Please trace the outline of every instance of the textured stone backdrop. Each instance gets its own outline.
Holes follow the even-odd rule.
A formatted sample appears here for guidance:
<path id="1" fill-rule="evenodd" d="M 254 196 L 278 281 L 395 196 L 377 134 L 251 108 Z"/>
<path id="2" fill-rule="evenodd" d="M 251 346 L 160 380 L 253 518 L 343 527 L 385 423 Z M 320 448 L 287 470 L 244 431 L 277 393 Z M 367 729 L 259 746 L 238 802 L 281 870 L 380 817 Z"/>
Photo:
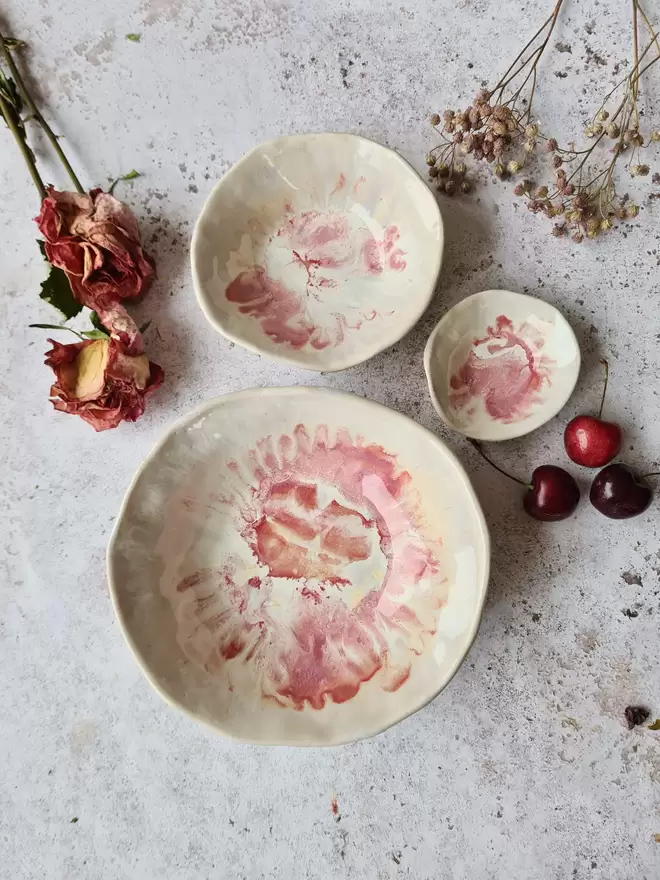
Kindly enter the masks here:
<path id="1" fill-rule="evenodd" d="M 523 516 L 516 489 L 488 467 L 435 417 L 425 387 L 421 350 L 434 323 L 454 302 L 482 288 L 503 287 L 535 293 L 562 308 L 583 344 L 584 367 L 579 390 L 559 418 L 529 438 L 497 447 L 493 454 L 520 473 L 542 462 L 563 462 L 561 432 L 568 417 L 597 403 L 600 390 L 599 356 L 607 355 L 613 368 L 608 413 L 626 427 L 626 458 L 643 469 L 660 457 L 659 202 L 646 198 L 639 219 L 598 242 L 575 247 L 550 237 L 548 226 L 513 201 L 511 186 L 490 182 L 464 202 L 442 202 L 448 245 L 438 292 L 425 318 L 401 344 L 359 368 L 324 377 L 272 363 L 231 345 L 213 331 L 196 305 L 187 262 L 194 219 L 214 181 L 251 146 L 274 135 L 312 130 L 353 131 L 389 144 L 422 170 L 430 140 L 427 113 L 466 102 L 483 80 L 494 81 L 550 10 L 551 0 L 419 0 L 222 0 L 4 1 L 5 30 L 30 42 L 27 60 L 49 114 L 85 184 L 100 184 L 135 167 L 144 175 L 118 193 L 134 207 L 159 270 L 159 283 L 136 310 L 139 321 L 154 319 L 145 342 L 168 376 L 140 422 L 100 436 L 78 420 L 54 413 L 47 402 L 50 373 L 42 364 L 46 333 L 26 326 L 55 316 L 37 297 L 43 270 L 34 241 L 37 199 L 7 129 L 0 127 L 0 366 L 2 481 L 0 572 L 0 876 L 9 880 L 257 880 L 261 878 L 414 878 L 418 880 L 624 880 L 657 878 L 660 855 L 660 733 L 625 729 L 621 714 L 629 702 L 646 704 L 660 716 L 660 549 L 658 505 L 625 525 L 605 520 L 586 504 L 570 522 L 543 526 Z M 474 480 L 493 533 L 493 576 L 484 622 L 473 651 L 447 690 L 422 712 L 372 741 L 330 750 L 263 749 L 232 744 L 191 723 L 161 702 L 138 671 L 115 624 L 105 581 L 103 553 L 121 498 L 135 468 L 168 424 L 203 399 L 242 387 L 300 383 L 338 387 L 389 403 L 438 433 L 461 456 Z M 537 106 L 544 127 L 567 139 L 578 134 L 630 54 L 630 9 L 615 0 L 568 0 L 555 37 L 564 44 L 544 61 Z M 35 140 L 46 178 L 63 187 L 67 181 Z M 649 119 L 658 94 L 660 67 L 641 98 Z M 658 0 L 648 0 L 649 11 L 660 21 Z"/>

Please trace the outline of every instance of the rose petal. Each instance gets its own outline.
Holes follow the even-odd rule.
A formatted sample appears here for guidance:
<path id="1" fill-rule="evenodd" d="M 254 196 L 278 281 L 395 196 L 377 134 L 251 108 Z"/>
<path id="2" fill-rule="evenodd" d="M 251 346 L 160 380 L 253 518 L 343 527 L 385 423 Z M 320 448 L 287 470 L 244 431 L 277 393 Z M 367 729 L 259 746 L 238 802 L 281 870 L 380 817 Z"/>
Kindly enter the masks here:
<path id="1" fill-rule="evenodd" d="M 109 358 L 109 340 L 94 340 L 82 347 L 75 359 L 63 365 L 59 372 L 59 382 L 63 392 L 71 399 L 79 401 L 95 400 L 102 393 L 106 383 L 106 369 Z"/>
<path id="2" fill-rule="evenodd" d="M 101 322 L 113 338 L 121 342 L 126 354 L 134 356 L 142 354 L 143 350 L 143 342 L 137 326 L 123 306 L 114 304 L 110 309 L 101 308 L 98 313 Z"/>

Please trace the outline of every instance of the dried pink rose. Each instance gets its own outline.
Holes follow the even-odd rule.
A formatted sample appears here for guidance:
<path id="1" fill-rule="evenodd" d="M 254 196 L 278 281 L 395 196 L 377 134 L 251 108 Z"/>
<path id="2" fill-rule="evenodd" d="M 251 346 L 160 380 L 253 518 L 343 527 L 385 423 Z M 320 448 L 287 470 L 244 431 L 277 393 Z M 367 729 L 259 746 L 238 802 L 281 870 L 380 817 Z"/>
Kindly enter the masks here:
<path id="1" fill-rule="evenodd" d="M 135 356 L 127 354 L 120 343 L 111 338 L 90 340 L 65 345 L 49 339 L 53 347 L 46 355 L 45 363 L 53 369 L 56 379 L 50 390 L 51 401 L 56 410 L 78 415 L 97 431 L 105 430 L 116 427 L 123 421 L 135 421 L 144 413 L 146 395 L 154 390 L 162 383 L 164 376 L 162 369 L 143 354 Z"/>
<path id="2" fill-rule="evenodd" d="M 66 272 L 73 293 L 77 300 L 92 309 L 101 312 L 121 300 L 138 296 L 146 291 L 154 276 L 154 265 L 142 249 L 136 220 L 129 208 L 108 193 L 96 188 L 89 193 L 59 192 L 50 186 L 43 201 L 40 213 L 36 221 L 45 239 L 45 251 L 48 262 Z"/>

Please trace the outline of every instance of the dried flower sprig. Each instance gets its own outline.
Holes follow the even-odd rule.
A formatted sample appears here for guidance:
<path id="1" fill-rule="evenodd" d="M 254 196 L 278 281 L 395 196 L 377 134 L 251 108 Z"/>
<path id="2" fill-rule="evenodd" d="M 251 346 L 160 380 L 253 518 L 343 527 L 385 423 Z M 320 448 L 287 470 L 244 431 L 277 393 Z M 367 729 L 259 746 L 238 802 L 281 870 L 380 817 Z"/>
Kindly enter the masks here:
<path id="1" fill-rule="evenodd" d="M 554 236 L 568 235 L 577 243 L 612 229 L 616 221 L 638 216 L 639 207 L 616 195 L 615 175 L 623 163 L 632 177 L 648 176 L 651 167 L 641 159 L 640 149 L 660 141 L 660 131 L 652 131 L 646 139 L 639 129 L 638 95 L 640 79 L 660 58 L 660 43 L 657 33 L 638 0 L 632 0 L 633 44 L 634 67 L 605 97 L 583 135 L 594 142 L 578 151 L 573 143 L 561 148 L 556 138 L 543 135 L 531 114 L 536 83 L 538 63 L 546 48 L 563 2 L 558 0 L 551 15 L 532 38 L 493 89 L 482 89 L 468 109 L 458 114 L 448 110 L 441 116 L 435 114 L 429 119 L 443 141 L 427 155 L 429 174 L 439 190 L 451 196 L 470 189 L 465 162 L 456 160 L 459 154 L 490 163 L 496 176 L 501 179 L 519 174 L 540 145 L 549 156 L 555 179 L 550 184 L 537 186 L 527 179 L 518 183 L 513 192 L 518 196 L 527 196 L 527 207 L 534 213 L 557 219 L 551 231 Z M 598 163 L 602 154 L 602 146 L 611 142 L 611 157 L 604 167 Z M 641 52 L 639 48 L 640 18 L 648 34 L 648 42 Z M 512 92 L 505 101 L 506 89 Z"/>
<path id="2" fill-rule="evenodd" d="M 466 178 L 466 165 L 461 157 L 470 155 L 476 160 L 492 164 L 494 173 L 499 179 L 520 172 L 527 162 L 527 157 L 535 150 L 539 136 L 539 129 L 532 116 L 532 106 L 536 86 L 538 65 L 553 32 L 563 1 L 557 0 L 553 11 L 529 41 L 493 88 L 482 88 L 477 94 L 472 104 L 462 111 L 445 110 L 442 115 L 434 114 L 430 117 L 430 123 L 440 136 L 441 142 L 426 156 L 430 177 L 435 180 L 437 189 L 451 196 L 460 191 L 468 192 L 472 186 Z"/>

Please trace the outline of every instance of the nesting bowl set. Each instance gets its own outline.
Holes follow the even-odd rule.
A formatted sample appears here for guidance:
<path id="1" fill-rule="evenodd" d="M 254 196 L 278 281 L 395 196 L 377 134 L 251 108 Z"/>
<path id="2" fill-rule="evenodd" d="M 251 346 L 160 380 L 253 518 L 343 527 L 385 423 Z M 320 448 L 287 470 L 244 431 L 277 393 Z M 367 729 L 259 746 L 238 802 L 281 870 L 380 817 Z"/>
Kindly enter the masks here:
<path id="1" fill-rule="evenodd" d="M 325 388 L 295 387 L 242 390 L 207 402 L 173 425 L 141 466 L 128 491 L 108 549 L 108 575 L 114 606 L 125 637 L 147 678 L 167 701 L 222 733 L 243 741 L 266 744 L 332 745 L 376 734 L 424 706 L 451 680 L 476 637 L 488 584 L 490 549 L 483 513 L 461 464 L 437 436 L 410 419 L 380 404 Z M 193 282 L 199 304 L 213 327 L 236 344 L 280 362 L 322 372 L 345 369 L 365 361 L 396 343 L 417 323 L 432 299 L 440 270 L 444 240 L 443 223 L 435 198 L 416 172 L 394 150 L 346 133 L 281 137 L 253 149 L 216 184 L 197 221 L 191 248 Z M 545 301 L 508 291 L 488 290 L 462 300 L 442 317 L 426 344 L 424 363 L 430 395 L 438 414 L 450 428 L 474 439 L 498 441 L 527 434 L 554 416 L 565 405 L 577 381 L 581 358 L 575 336 L 563 316 Z"/>

